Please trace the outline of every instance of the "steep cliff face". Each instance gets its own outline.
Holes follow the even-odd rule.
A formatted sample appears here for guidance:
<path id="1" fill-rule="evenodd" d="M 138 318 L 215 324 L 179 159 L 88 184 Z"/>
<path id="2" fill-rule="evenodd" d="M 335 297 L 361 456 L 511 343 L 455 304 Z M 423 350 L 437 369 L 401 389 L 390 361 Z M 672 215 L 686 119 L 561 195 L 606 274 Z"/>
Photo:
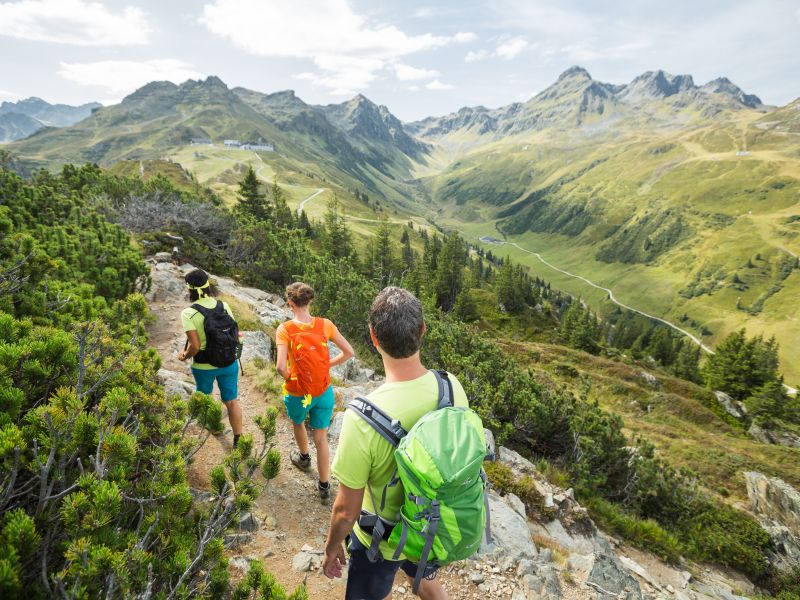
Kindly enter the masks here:
<path id="1" fill-rule="evenodd" d="M 776 549 L 773 557 L 773 564 L 780 570 L 786 571 L 800 567 L 800 492 L 782 480 L 768 477 L 758 472 L 745 472 L 748 493 L 751 503 L 752 509 L 774 541 Z"/>

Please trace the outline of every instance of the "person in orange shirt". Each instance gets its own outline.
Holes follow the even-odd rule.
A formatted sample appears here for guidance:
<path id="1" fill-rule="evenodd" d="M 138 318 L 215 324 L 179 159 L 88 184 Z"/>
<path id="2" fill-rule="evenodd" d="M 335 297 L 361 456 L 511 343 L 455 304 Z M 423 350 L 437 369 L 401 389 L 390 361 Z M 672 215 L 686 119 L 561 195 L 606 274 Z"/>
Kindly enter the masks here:
<path id="1" fill-rule="evenodd" d="M 283 388 L 284 400 L 288 415 L 293 424 L 294 435 L 298 448 L 291 451 L 290 456 L 292 463 L 301 470 L 308 470 L 311 465 L 308 439 L 304 421 L 309 418 L 317 454 L 317 465 L 319 478 L 317 486 L 321 499 L 329 498 L 330 492 L 330 454 L 327 437 L 334 406 L 334 395 L 330 380 L 329 368 L 343 363 L 355 355 L 351 345 L 330 320 L 310 315 L 310 307 L 315 291 L 306 283 L 296 282 L 286 287 L 286 300 L 295 317 L 279 325 L 276 334 L 277 357 L 276 368 L 285 381 Z M 332 340 L 342 352 L 330 359 L 327 341 Z"/>

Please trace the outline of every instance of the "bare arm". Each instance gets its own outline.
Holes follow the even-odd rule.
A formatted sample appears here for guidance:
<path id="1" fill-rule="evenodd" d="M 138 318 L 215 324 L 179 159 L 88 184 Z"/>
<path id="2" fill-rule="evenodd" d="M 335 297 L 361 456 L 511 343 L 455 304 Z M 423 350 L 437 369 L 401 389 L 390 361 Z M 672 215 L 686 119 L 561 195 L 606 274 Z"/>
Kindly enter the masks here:
<path id="1" fill-rule="evenodd" d="M 288 346 L 284 344 L 277 345 L 277 350 L 276 369 L 283 378 L 287 381 L 290 375 L 287 365 L 288 351 Z"/>
<path id="2" fill-rule="evenodd" d="M 323 569 L 326 576 L 330 578 L 340 577 L 346 561 L 343 545 L 344 540 L 355 524 L 360 514 L 365 488 L 357 489 L 350 488 L 340 483 L 339 490 L 332 508 L 331 522 L 327 540 L 323 562 Z"/>
<path id="3" fill-rule="evenodd" d="M 186 332 L 188 343 L 187 349 L 180 351 L 177 358 L 181 361 L 189 359 L 196 355 L 200 352 L 200 341 L 199 336 L 196 330 L 191 330 Z"/>
<path id="4" fill-rule="evenodd" d="M 345 362 L 350 358 L 354 356 L 354 352 L 352 347 L 350 344 L 342 334 L 337 332 L 337 335 L 330 339 L 337 345 L 342 352 L 330 360 L 330 366 L 333 367 Z"/>

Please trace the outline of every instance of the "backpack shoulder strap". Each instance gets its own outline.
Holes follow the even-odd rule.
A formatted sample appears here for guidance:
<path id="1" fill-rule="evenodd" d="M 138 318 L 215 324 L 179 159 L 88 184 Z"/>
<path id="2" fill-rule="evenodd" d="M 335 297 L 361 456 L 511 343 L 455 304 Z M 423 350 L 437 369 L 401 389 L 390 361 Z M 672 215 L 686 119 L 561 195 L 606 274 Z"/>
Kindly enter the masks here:
<path id="1" fill-rule="evenodd" d="M 313 324 L 311 329 L 317 334 L 327 338 L 325 335 L 325 323 L 323 317 L 314 317 Z"/>
<path id="2" fill-rule="evenodd" d="M 201 314 L 205 319 L 211 313 L 213 309 L 209 309 L 205 307 L 204 307 L 198 303 L 196 303 L 191 305 L 191 309 L 192 308 Z"/>
<path id="3" fill-rule="evenodd" d="M 407 432 L 402 426 L 399 420 L 393 419 L 381 409 L 364 397 L 357 397 L 347 404 L 347 408 L 353 411 L 366 421 L 374 430 L 396 448 L 402 438 L 406 436 Z"/>
<path id="4" fill-rule="evenodd" d="M 454 397 L 452 383 L 446 370 L 431 370 L 435 377 L 439 388 L 438 401 L 437 409 L 445 408 L 454 406 Z"/>

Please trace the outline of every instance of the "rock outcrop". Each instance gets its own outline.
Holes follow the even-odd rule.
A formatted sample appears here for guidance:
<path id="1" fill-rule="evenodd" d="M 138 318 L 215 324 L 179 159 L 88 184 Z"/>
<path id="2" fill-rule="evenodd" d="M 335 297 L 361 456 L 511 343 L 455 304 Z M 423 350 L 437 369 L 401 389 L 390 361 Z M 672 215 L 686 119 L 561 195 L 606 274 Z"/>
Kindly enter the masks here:
<path id="1" fill-rule="evenodd" d="M 714 394 L 721 407 L 730 415 L 739 420 L 744 420 L 747 416 L 747 410 L 742 402 L 734 400 L 727 394 L 721 391 L 713 391 Z"/>
<path id="2" fill-rule="evenodd" d="M 748 494 L 753 512 L 757 515 L 762 525 L 769 533 L 775 545 L 776 550 L 771 557 L 774 566 L 780 570 L 787 571 L 800 567 L 800 492 L 786 482 L 776 478 L 771 478 L 757 472 L 747 472 L 745 475 Z"/>

